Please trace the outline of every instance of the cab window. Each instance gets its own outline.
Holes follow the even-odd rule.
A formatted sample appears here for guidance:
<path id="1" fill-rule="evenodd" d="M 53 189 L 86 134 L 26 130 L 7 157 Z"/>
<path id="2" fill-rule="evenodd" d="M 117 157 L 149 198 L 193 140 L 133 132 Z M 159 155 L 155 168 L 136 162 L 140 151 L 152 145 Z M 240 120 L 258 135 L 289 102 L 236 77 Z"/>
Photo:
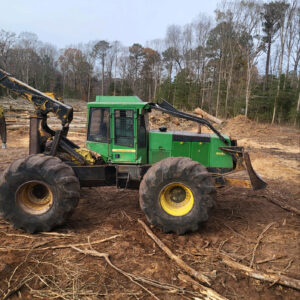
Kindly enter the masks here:
<path id="1" fill-rule="evenodd" d="M 90 141 L 101 142 L 105 143 L 108 141 L 109 133 L 109 109 L 107 108 L 95 108 L 95 107 L 90 109 L 90 115 L 88 133 L 88 138 L 86 138 Z"/>
<path id="2" fill-rule="evenodd" d="M 134 147 L 134 111 L 132 110 L 115 110 L 114 117 L 115 115 L 115 144 L 118 145 L 130 147 Z"/>

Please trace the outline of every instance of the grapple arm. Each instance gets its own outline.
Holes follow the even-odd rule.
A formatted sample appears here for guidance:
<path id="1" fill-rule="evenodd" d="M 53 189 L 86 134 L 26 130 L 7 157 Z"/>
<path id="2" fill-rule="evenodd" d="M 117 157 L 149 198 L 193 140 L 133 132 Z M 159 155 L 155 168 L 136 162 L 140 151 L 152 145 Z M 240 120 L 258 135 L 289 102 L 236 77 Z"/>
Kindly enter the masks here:
<path id="1" fill-rule="evenodd" d="M 68 132 L 69 126 L 73 118 L 73 108 L 70 106 L 56 100 L 44 93 L 15 78 L 5 71 L 0 68 L 0 86 L 8 89 L 15 94 L 27 100 L 32 103 L 35 109 L 35 114 L 30 119 L 30 134 L 29 153 L 31 154 L 42 153 L 46 143 L 41 141 L 42 131 L 53 137 L 54 141 L 51 148 L 50 153 L 51 155 L 55 155 L 58 148 L 67 153 L 74 159 L 82 165 L 87 163 L 83 156 L 78 151 L 79 147 L 68 139 L 66 137 Z M 62 127 L 61 130 L 54 131 L 48 127 L 47 120 L 47 116 L 50 112 L 54 113 L 61 122 Z"/>
<path id="2" fill-rule="evenodd" d="M 37 115 L 41 117 L 45 117 L 49 112 L 53 112 L 61 122 L 63 127 L 67 127 L 71 122 L 73 118 L 73 108 L 70 106 L 60 102 L 41 92 L 37 90 L 23 82 L 15 78 L 8 73 L 1 69 L 0 70 L 0 86 L 8 89 L 15 94 L 24 98 L 33 104 Z"/>

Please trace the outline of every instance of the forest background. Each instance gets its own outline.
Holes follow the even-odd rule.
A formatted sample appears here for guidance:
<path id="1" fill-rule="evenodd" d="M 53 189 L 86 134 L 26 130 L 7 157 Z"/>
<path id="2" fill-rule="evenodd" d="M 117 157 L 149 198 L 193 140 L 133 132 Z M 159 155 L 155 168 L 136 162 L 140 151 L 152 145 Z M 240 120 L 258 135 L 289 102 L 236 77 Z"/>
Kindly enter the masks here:
<path id="1" fill-rule="evenodd" d="M 0 67 L 16 77 L 42 91 L 55 93 L 62 98 L 72 98 L 94 101 L 96 95 L 138 95 L 143 101 L 158 102 L 165 99 L 179 109 L 190 110 L 199 107 L 218 117 L 227 118 L 241 114 L 260 122 L 300 125 L 300 4 L 299 0 L 274 1 L 221 1 L 213 16 L 200 15 L 185 26 L 171 25 L 166 29 L 165 38 L 152 40 L 143 45 L 137 42 L 129 46 L 125 46 L 119 41 L 100 40 L 91 41 L 85 44 L 76 44 L 60 49 L 49 43 L 41 42 L 35 33 L 29 32 L 16 33 L 0 29 Z M 0 88 L 0 96 L 9 93 Z"/>

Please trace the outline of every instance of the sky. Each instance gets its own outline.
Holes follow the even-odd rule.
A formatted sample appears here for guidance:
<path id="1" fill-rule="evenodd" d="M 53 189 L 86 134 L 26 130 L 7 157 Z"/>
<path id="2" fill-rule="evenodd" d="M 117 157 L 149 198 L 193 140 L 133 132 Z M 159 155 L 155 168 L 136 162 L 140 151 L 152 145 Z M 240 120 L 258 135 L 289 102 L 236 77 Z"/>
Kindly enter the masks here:
<path id="1" fill-rule="evenodd" d="M 143 45 L 148 41 L 159 38 L 161 39 L 165 37 L 166 30 L 169 25 L 184 25 L 193 21 L 200 13 L 214 17 L 214 11 L 220 1 L 214 0 L 125 0 L 14 0 L 7 1 L 0 0 L 0 10 L 1 14 L 0 23 L 0 30 L 12 31 L 18 34 L 24 31 L 36 33 L 41 41 L 53 44 L 60 48 L 73 44 L 84 43 L 95 40 L 121 41 L 124 46 L 129 46 L 135 43 L 139 43 Z"/>

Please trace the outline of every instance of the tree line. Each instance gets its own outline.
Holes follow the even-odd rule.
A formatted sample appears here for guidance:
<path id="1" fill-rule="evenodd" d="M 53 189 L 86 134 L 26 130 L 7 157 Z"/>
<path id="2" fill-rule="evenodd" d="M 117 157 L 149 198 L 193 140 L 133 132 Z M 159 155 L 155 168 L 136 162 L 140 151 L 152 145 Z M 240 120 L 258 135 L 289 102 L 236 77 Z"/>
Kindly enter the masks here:
<path id="1" fill-rule="evenodd" d="M 249 0 L 231 2 L 223 1 L 219 4 L 214 17 L 200 15 L 192 22 L 183 26 L 172 25 L 167 28 L 165 38 L 150 41 L 143 45 L 136 43 L 128 47 L 117 41 L 98 40 L 83 44 L 79 44 L 60 49 L 51 44 L 41 42 L 36 34 L 24 31 L 20 35 L 1 29 L 0 34 L 0 67 L 29 84 L 43 91 L 52 91 L 64 98 L 79 98 L 92 102 L 96 95 L 137 95 L 145 101 L 157 102 L 164 98 L 176 107 L 189 110 L 198 106 L 219 117 L 231 117 L 239 114 L 243 114 L 255 120 L 276 123 L 289 123 L 300 126 L 300 74 L 299 70 L 300 50 L 300 8 L 298 0 L 262 2 Z"/>

